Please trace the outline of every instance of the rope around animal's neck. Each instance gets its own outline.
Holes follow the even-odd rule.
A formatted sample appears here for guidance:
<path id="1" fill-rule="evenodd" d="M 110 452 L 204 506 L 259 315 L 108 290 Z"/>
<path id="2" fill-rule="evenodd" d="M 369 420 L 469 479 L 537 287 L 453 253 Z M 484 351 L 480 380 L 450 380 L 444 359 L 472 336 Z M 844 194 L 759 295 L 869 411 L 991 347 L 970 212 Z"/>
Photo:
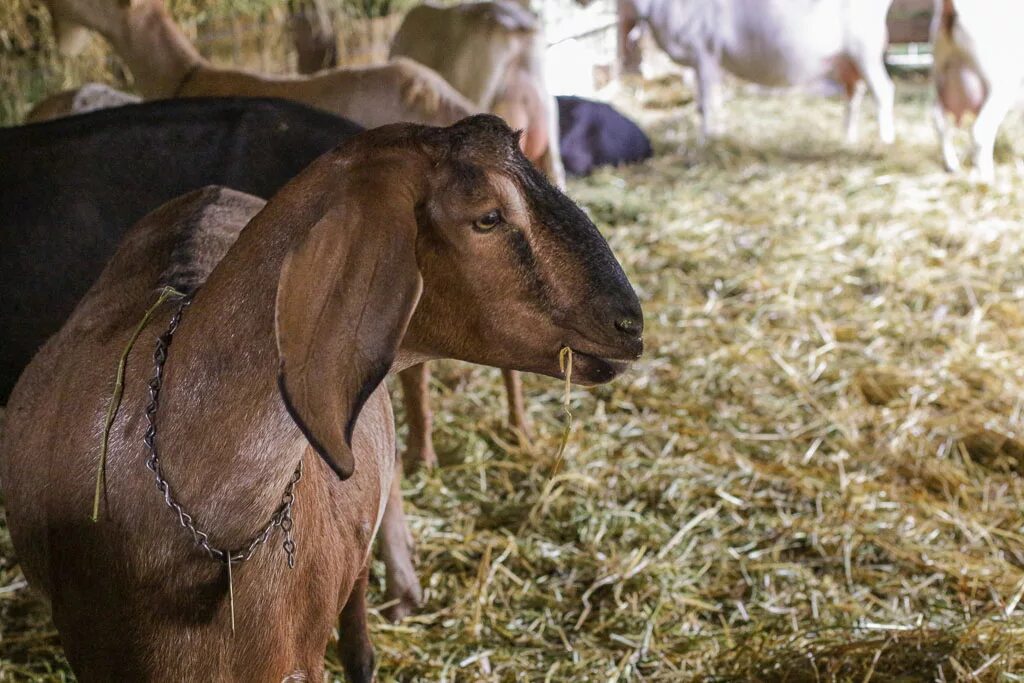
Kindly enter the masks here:
<path id="1" fill-rule="evenodd" d="M 99 461 L 97 469 L 95 489 L 91 520 L 96 523 L 99 519 L 100 503 L 105 486 L 105 471 L 107 458 L 109 450 L 109 441 L 110 433 L 123 397 L 125 371 L 128 357 L 143 330 L 156 312 L 166 301 L 173 298 L 177 299 L 184 298 L 185 294 L 171 287 L 167 286 L 161 290 L 155 303 L 150 306 L 134 330 L 120 357 L 117 368 L 113 392 L 108 406 L 101 438 L 101 445 Z"/>

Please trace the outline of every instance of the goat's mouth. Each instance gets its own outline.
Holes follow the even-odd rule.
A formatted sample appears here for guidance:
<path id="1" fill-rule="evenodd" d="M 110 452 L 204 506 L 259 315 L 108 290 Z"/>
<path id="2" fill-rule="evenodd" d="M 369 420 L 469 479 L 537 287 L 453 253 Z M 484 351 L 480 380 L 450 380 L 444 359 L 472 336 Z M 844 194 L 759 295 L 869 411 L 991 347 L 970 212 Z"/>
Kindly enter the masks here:
<path id="1" fill-rule="evenodd" d="M 577 350 L 571 347 L 573 351 L 572 371 L 571 380 L 575 383 L 587 385 L 594 385 L 608 382 L 624 372 L 630 367 L 632 361 L 628 360 L 602 357 Z"/>
<path id="2" fill-rule="evenodd" d="M 610 381 L 627 370 L 636 359 L 642 354 L 643 346 L 642 338 L 638 337 L 622 345 L 609 346 L 586 343 L 580 340 L 575 343 L 564 344 L 573 351 L 573 363 L 571 380 L 575 383 L 587 385 L 601 384 Z"/>

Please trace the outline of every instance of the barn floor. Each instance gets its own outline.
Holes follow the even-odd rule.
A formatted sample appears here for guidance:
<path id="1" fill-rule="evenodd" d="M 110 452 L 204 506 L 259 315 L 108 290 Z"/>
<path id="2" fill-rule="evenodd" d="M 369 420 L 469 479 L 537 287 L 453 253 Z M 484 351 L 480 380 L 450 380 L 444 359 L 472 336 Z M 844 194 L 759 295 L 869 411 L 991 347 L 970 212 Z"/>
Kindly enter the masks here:
<path id="1" fill-rule="evenodd" d="M 569 186 L 605 232 L 642 296 L 647 320 L 647 355 L 627 376 L 607 387 L 573 390 L 574 429 L 564 464 L 552 471 L 563 422 L 560 383 L 539 377 L 525 382 L 535 437 L 530 453 L 509 446 L 498 372 L 455 363 L 439 365 L 435 379 L 436 441 L 443 467 L 408 478 L 405 488 L 427 603 L 418 615 L 397 626 L 371 615 L 381 681 L 1024 681 L 1024 167 L 1024 120 L 1016 114 L 1003 130 L 995 187 L 980 188 L 942 173 L 927 114 L 923 84 L 899 82 L 898 143 L 889 150 L 876 143 L 872 104 L 867 103 L 860 145 L 841 145 L 841 103 L 807 96 L 767 96 L 735 88 L 728 108 L 729 137 L 705 150 L 695 148 L 696 109 L 677 85 L 652 83 L 635 113 L 651 131 L 658 157 L 644 166 L 599 173 Z M 0 540 L 0 674 L 3 680 L 67 681 L 54 630 L 20 578 L 6 534 Z"/>

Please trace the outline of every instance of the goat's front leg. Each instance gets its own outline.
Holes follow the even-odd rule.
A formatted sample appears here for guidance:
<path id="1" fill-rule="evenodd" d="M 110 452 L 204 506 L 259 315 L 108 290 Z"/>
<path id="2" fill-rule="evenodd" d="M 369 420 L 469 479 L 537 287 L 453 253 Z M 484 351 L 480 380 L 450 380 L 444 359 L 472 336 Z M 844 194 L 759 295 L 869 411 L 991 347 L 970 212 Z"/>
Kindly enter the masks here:
<path id="1" fill-rule="evenodd" d="M 698 94 L 698 102 L 701 118 L 701 128 L 700 143 L 705 144 L 722 133 L 719 119 L 721 88 L 720 66 L 717 57 L 709 51 L 702 49 L 698 54 L 694 64 L 697 78 Z"/>
<path id="2" fill-rule="evenodd" d="M 515 433 L 521 446 L 526 446 L 530 438 L 529 424 L 526 416 L 520 372 L 512 370 L 502 370 L 502 373 L 507 395 L 509 415 L 509 424 Z"/>
<path id="3" fill-rule="evenodd" d="M 641 25 L 635 3 L 631 0 L 617 0 L 617 37 L 618 75 L 639 75 L 641 71 L 642 51 L 640 39 L 641 32 L 636 29 Z"/>
<path id="4" fill-rule="evenodd" d="M 886 72 L 883 61 L 877 58 L 864 60 L 859 66 L 864 78 L 877 104 L 878 110 L 878 122 L 880 139 L 885 144 L 892 144 L 895 140 L 895 120 L 894 115 L 895 89 L 891 79 Z"/>
<path id="5" fill-rule="evenodd" d="M 356 581 L 341 613 L 339 619 L 338 655 L 350 683 L 372 683 L 374 671 L 375 658 L 367 627 L 366 595 L 369 568 L 367 564 Z"/>
<path id="6" fill-rule="evenodd" d="M 432 441 L 432 413 L 429 401 L 429 388 L 430 372 L 426 363 L 413 366 L 399 373 L 399 378 L 402 386 L 408 431 L 407 446 L 403 458 L 406 469 L 411 472 L 421 466 L 431 469 L 437 465 L 437 458 Z"/>
<path id="7" fill-rule="evenodd" d="M 379 534 L 379 547 L 385 567 L 385 593 L 387 602 L 395 603 L 384 610 L 384 616 L 393 622 L 398 622 L 413 612 L 422 603 L 422 592 L 415 570 L 412 559 L 414 543 L 404 515 L 401 487 L 402 462 L 396 456 L 395 471 Z"/>

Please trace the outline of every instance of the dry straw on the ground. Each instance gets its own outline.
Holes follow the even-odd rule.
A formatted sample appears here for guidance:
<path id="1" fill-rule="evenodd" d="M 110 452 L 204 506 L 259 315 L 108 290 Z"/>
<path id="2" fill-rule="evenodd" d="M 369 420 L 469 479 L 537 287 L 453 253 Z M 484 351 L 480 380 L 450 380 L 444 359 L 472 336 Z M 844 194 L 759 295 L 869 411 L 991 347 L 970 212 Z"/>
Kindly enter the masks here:
<path id="1" fill-rule="evenodd" d="M 609 386 L 573 392 L 576 427 L 560 471 L 550 476 L 561 430 L 560 383 L 531 377 L 526 388 L 536 435 L 531 453 L 510 447 L 497 372 L 453 363 L 440 366 L 436 378 L 437 444 L 443 466 L 406 481 L 405 492 L 428 604 L 400 626 L 371 617 L 382 681 L 979 681 L 1024 682 L 1024 245 L 1021 119 L 1007 122 L 995 187 L 986 190 L 940 172 L 921 84 L 899 83 L 899 143 L 886 149 L 874 142 L 874 125 L 865 113 L 865 141 L 850 148 L 840 144 L 840 103 L 803 96 L 764 96 L 736 89 L 728 106 L 729 136 L 704 150 L 695 146 L 696 111 L 675 85 L 646 90 L 635 110 L 654 138 L 658 158 L 642 166 L 602 172 L 569 188 L 607 235 L 645 302 L 647 354 L 629 374 Z M 40 603 L 26 590 L 6 535 L 0 547 L 0 679 L 66 681 L 56 636 Z M 382 571 L 377 567 L 373 603 L 380 605 Z M 331 652 L 331 676 L 341 676 Z"/>

